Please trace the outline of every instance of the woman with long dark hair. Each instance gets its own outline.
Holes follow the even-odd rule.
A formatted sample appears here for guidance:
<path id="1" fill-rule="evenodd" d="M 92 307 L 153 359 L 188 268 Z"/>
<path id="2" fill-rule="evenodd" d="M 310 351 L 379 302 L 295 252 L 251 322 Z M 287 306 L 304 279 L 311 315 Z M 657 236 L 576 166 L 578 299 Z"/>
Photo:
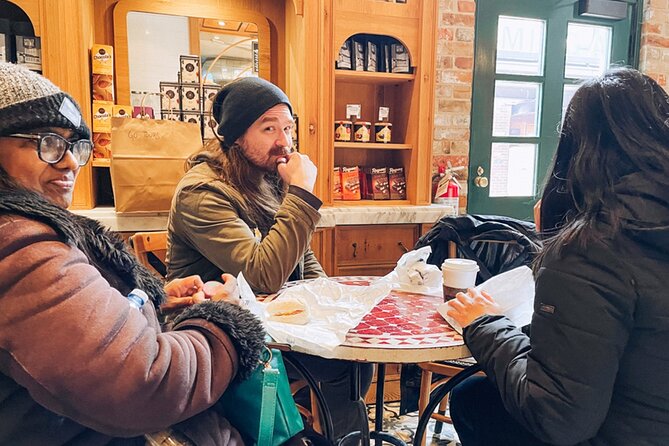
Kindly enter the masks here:
<path id="1" fill-rule="evenodd" d="M 669 350 L 669 300 L 667 296 L 669 261 L 669 96 L 653 79 L 631 68 L 619 68 L 584 83 L 576 92 L 567 110 L 553 166 L 542 196 L 541 224 L 548 237 L 537 264 L 534 312 L 530 338 L 499 313 L 493 296 L 471 290 L 453 300 L 449 314 L 463 326 L 465 342 L 488 376 L 470 378 L 451 392 L 451 415 L 463 446 L 478 445 L 669 445 Z"/>

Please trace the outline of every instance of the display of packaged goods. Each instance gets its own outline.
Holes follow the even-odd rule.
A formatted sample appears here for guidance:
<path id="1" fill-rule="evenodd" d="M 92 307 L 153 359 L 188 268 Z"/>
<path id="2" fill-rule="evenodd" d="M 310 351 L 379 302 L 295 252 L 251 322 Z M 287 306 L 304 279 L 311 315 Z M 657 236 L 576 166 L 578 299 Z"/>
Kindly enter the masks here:
<path id="1" fill-rule="evenodd" d="M 113 47 L 109 45 L 94 44 L 91 49 L 91 72 L 94 74 L 113 75 L 114 66 L 113 51 Z"/>
<path id="2" fill-rule="evenodd" d="M 342 200 L 361 200 L 360 185 L 360 169 L 356 166 L 354 167 L 342 167 Z"/>
<path id="3" fill-rule="evenodd" d="M 114 93 L 113 76 L 110 74 L 92 74 L 92 92 L 93 100 L 102 101 L 114 102 Z"/>
<path id="4" fill-rule="evenodd" d="M 181 110 L 184 112 L 200 112 L 200 89 L 199 85 L 187 84 L 180 85 L 181 99 L 180 103 L 181 105 Z"/>
<path id="5" fill-rule="evenodd" d="M 180 79 L 181 83 L 195 83 L 199 85 L 200 81 L 200 59 L 198 56 L 184 55 L 180 55 Z"/>
<path id="6" fill-rule="evenodd" d="M 111 133 L 112 123 L 111 125 L 111 120 L 113 112 L 113 103 L 104 101 L 93 101 L 92 106 L 92 131 L 95 133 Z"/>
<path id="7" fill-rule="evenodd" d="M 393 168 L 392 167 L 388 169 L 389 185 L 390 199 L 395 199 L 402 200 L 406 199 L 406 182 L 405 175 L 403 167 L 399 167 Z"/>
<path id="8" fill-rule="evenodd" d="M 17 64 L 22 65 L 32 70 L 38 71 L 42 71 L 41 44 L 40 38 L 35 36 L 26 36 L 16 35 L 15 38 L 16 58 Z"/>

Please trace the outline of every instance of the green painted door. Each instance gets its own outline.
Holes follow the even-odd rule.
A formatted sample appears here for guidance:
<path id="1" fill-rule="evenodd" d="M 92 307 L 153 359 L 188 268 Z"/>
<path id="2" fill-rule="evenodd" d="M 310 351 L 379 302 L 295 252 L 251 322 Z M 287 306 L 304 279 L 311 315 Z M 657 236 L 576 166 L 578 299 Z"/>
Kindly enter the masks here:
<path id="1" fill-rule="evenodd" d="M 529 220 L 558 141 L 558 131 L 563 112 L 581 79 L 601 74 L 611 65 L 634 64 L 638 48 L 635 17 L 641 5 L 627 1 L 627 18 L 618 20 L 578 16 L 578 0 L 477 0 L 471 143 L 468 191 L 468 213 L 504 215 Z"/>

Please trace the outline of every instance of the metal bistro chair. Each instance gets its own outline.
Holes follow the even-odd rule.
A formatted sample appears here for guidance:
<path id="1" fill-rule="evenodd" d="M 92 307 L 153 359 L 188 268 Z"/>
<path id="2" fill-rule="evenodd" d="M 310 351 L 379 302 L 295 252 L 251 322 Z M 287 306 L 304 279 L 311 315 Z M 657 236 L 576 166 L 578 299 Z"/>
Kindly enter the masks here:
<path id="1" fill-rule="evenodd" d="M 445 258 L 461 257 L 477 261 L 480 268 L 477 284 L 482 282 L 497 274 L 531 262 L 539 248 L 539 239 L 533 224 L 506 217 L 469 215 L 455 218 L 443 218 L 426 234 L 417 242 L 416 248 L 429 245 L 434 249 L 427 262 L 439 266 Z M 480 367 L 472 360 L 459 361 L 429 362 L 418 364 L 421 371 L 419 399 L 419 422 L 413 444 L 424 444 L 424 430 L 430 418 L 436 419 L 435 433 L 440 433 L 443 422 L 451 423 L 450 417 L 446 416 L 447 396 L 451 389 L 467 377 L 477 373 L 482 374 Z M 440 379 L 433 383 L 432 378 L 434 373 L 441 375 Z M 435 412 L 438 405 L 440 410 Z"/>
<path id="2" fill-rule="evenodd" d="M 136 256 L 140 262 L 151 271 L 164 278 L 166 273 L 167 231 L 157 231 L 153 232 L 139 232 L 131 236 L 129 240 Z M 297 368 L 305 379 L 294 381 L 291 385 L 291 392 L 294 396 L 299 390 L 307 386 L 310 388 L 312 412 L 298 404 L 298 409 L 307 424 L 330 440 L 333 432 L 332 421 L 327 417 L 320 414 L 329 414 L 329 410 L 318 385 L 304 368 L 297 364 Z M 285 355 L 284 360 L 296 366 L 289 355 Z M 274 345 L 275 348 L 282 349 L 280 345 Z"/>

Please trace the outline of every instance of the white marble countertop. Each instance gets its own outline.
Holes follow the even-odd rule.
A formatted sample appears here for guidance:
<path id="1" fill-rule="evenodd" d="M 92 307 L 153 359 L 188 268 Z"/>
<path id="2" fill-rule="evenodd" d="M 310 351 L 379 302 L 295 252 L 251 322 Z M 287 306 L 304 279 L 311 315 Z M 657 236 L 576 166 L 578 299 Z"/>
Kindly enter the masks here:
<path id="1" fill-rule="evenodd" d="M 414 223 L 433 223 L 451 210 L 449 206 L 435 204 L 424 206 L 362 206 L 340 207 L 324 207 L 320 210 L 322 217 L 318 225 L 319 228 L 346 225 L 391 224 Z M 76 214 L 83 215 L 97 220 L 110 229 L 121 232 L 157 231 L 166 229 L 168 213 L 129 213 L 122 214 L 116 213 L 113 207 L 99 207 L 89 210 L 74 210 Z"/>

